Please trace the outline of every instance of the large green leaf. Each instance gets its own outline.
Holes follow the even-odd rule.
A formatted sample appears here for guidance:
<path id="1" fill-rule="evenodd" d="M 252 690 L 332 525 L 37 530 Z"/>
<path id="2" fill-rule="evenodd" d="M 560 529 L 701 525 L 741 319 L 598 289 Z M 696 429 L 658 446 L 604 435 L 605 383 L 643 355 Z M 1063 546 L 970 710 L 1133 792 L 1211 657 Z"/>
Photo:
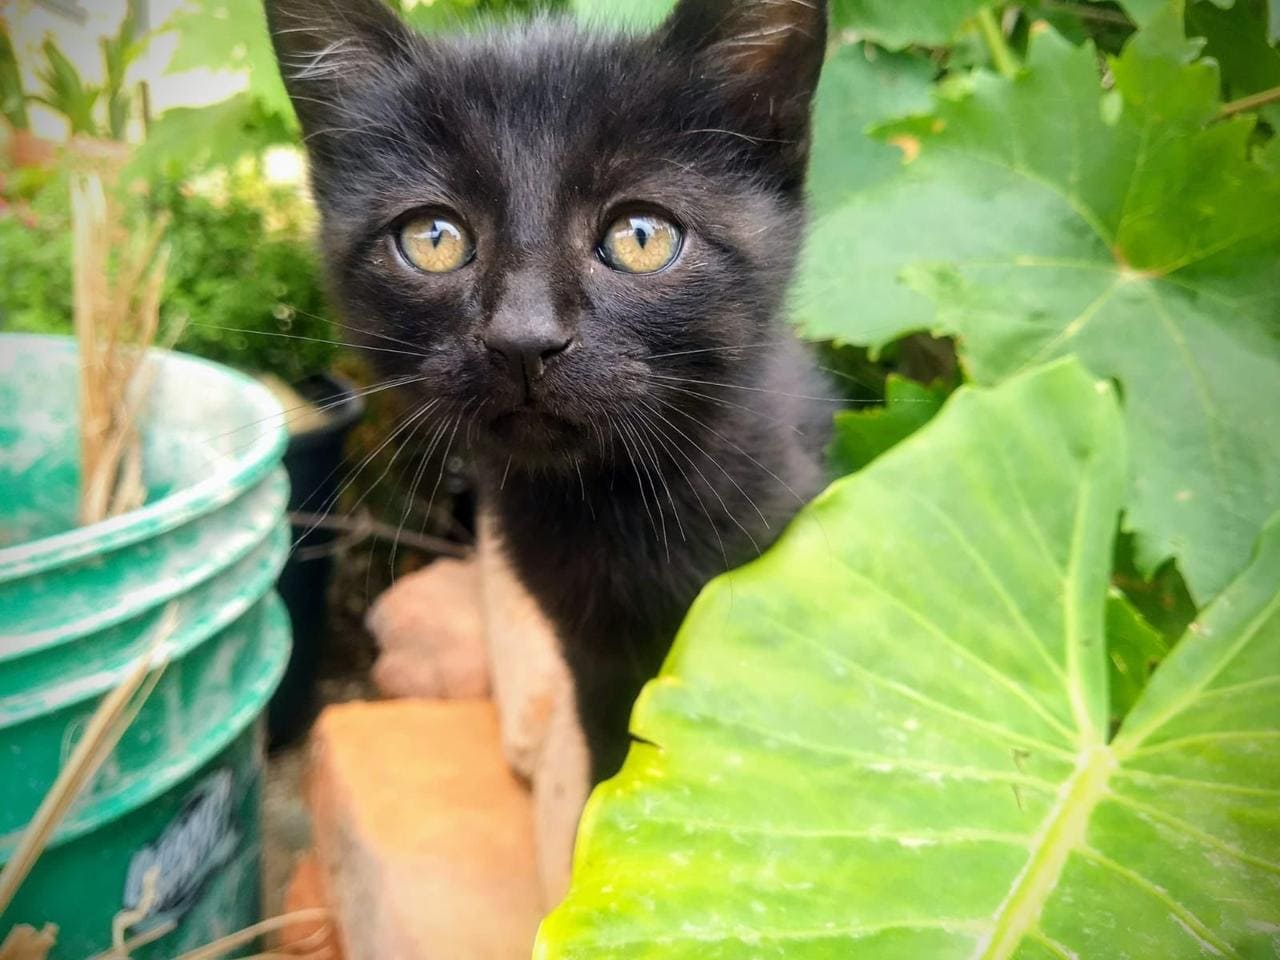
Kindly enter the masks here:
<path id="1" fill-rule="evenodd" d="M 645 689 L 632 722 L 637 738 L 621 775 L 597 789 L 583 822 L 571 894 L 542 927 L 538 960 L 738 960 L 742 958 L 914 960 L 1274 957 L 1280 921 L 1280 602 L 1280 525 L 1271 527 L 1250 570 L 1207 611 L 1158 672 L 1114 741 L 1109 743 L 1105 635 L 1111 548 L 1126 475 L 1122 424 L 1113 391 L 1071 362 L 1057 363 L 993 389 L 964 388 L 931 424 L 861 473 L 839 482 L 809 507 L 764 558 L 713 583 L 697 601 L 661 677 Z"/>
<path id="2" fill-rule="evenodd" d="M 919 155 L 897 176 L 855 197 L 816 224 L 808 251 L 797 313 L 808 334 L 878 347 L 908 332 L 926 329 L 958 336 L 962 359 L 974 379 L 992 384 L 1058 355 L 1077 353 L 1094 373 L 1120 382 L 1135 460 L 1126 521 L 1136 533 L 1139 564 L 1147 572 L 1175 555 L 1195 598 L 1203 604 L 1242 568 L 1259 527 L 1280 504 L 1280 173 L 1247 157 L 1254 120 L 1245 115 L 1216 123 L 1219 79 L 1212 61 L 1190 59 L 1192 48 L 1169 22 L 1143 30 L 1112 65 L 1115 91 L 1102 92 L 1092 49 L 1072 46 L 1050 31 L 1033 38 L 1028 69 L 1012 81 L 979 72 L 961 96 L 940 97 L 933 114 L 888 131 L 919 146 Z"/>

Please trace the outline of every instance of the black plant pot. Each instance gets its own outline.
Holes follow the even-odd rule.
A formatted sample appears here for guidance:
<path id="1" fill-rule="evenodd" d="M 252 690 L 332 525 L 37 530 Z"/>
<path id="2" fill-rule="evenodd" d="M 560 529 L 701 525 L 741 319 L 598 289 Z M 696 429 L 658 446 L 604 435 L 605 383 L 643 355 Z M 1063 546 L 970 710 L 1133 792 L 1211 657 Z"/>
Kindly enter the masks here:
<path id="1" fill-rule="evenodd" d="M 331 529 L 296 523 L 293 528 L 295 547 L 278 580 L 277 588 L 288 609 L 293 624 L 293 650 L 280 687 L 268 706 L 268 732 L 272 748 L 287 745 L 306 733 L 315 717 L 317 676 L 328 633 L 328 589 L 334 568 L 331 546 L 337 534 Z M 333 374 L 318 374 L 293 385 L 305 400 L 326 408 L 326 422 L 320 427 L 291 435 L 283 460 L 291 482 L 289 510 L 321 514 L 330 506 L 340 484 L 346 438 L 363 416 L 366 408 L 354 385 Z"/>

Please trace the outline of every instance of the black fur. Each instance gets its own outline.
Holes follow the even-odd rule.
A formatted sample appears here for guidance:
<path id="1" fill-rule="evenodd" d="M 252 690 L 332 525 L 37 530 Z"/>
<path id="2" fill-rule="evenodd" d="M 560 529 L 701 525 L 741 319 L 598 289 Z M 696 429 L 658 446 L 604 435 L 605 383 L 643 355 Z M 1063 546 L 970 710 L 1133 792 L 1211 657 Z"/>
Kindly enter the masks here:
<path id="1" fill-rule="evenodd" d="M 404 27 L 376 0 L 274 0 L 267 5 L 281 66 L 307 135 L 333 288 L 349 325 L 368 328 L 367 345 L 387 348 L 389 337 L 420 346 L 422 357 L 375 352 L 387 373 L 421 373 L 441 423 L 458 416 L 475 441 L 487 499 L 514 567 L 561 633 L 598 779 L 615 771 L 625 752 L 629 711 L 641 684 L 655 673 L 692 598 L 711 577 L 756 555 L 819 486 L 829 410 L 806 396 L 827 392 L 804 348 L 790 336 L 780 315 L 801 239 L 810 106 L 825 47 L 825 0 L 685 0 L 654 35 L 610 35 L 551 20 L 472 36 L 421 38 Z M 597 244 L 614 214 L 638 204 L 665 212 L 686 231 L 681 257 L 663 272 L 639 277 L 617 272 L 600 261 Z M 392 236 L 405 217 L 425 209 L 452 211 L 476 236 L 475 260 L 453 274 L 426 275 L 405 264 Z M 573 343 L 529 383 L 485 346 L 486 333 L 498 326 L 557 330 Z"/>

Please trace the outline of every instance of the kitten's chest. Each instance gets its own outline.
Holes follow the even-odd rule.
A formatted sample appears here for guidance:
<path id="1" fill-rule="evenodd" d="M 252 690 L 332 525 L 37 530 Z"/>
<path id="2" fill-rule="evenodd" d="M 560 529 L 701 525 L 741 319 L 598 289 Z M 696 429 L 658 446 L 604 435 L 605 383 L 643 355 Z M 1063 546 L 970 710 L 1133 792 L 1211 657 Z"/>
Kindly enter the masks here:
<path id="1" fill-rule="evenodd" d="M 623 637 L 633 641 L 664 643 L 670 641 L 684 613 L 704 583 L 724 567 L 724 559 L 707 555 L 708 531 L 691 526 L 692 520 L 678 525 L 669 509 L 666 516 L 625 488 L 584 491 L 575 488 L 562 497 L 509 488 L 491 493 L 488 506 L 498 537 L 518 576 L 554 623 L 566 644 L 599 644 Z"/>

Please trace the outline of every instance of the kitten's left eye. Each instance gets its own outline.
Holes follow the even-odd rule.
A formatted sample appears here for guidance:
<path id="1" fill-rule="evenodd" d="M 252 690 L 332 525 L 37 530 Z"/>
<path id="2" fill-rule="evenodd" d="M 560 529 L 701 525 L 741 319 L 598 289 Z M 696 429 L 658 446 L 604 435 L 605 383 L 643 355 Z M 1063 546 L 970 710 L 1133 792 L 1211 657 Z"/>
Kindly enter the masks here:
<path id="1" fill-rule="evenodd" d="M 475 252 L 474 243 L 465 229 L 454 221 L 442 216 L 429 215 L 411 220 L 400 230 L 398 241 L 402 254 L 412 265 L 425 272 L 432 273 L 447 273 L 459 269 L 469 263 Z"/>
<path id="2" fill-rule="evenodd" d="M 652 214 L 628 214 L 619 218 L 608 228 L 600 245 L 600 257 L 607 265 L 617 270 L 633 274 L 645 274 L 657 272 L 670 265 L 680 253 L 684 235 L 679 227 L 663 217 Z"/>

